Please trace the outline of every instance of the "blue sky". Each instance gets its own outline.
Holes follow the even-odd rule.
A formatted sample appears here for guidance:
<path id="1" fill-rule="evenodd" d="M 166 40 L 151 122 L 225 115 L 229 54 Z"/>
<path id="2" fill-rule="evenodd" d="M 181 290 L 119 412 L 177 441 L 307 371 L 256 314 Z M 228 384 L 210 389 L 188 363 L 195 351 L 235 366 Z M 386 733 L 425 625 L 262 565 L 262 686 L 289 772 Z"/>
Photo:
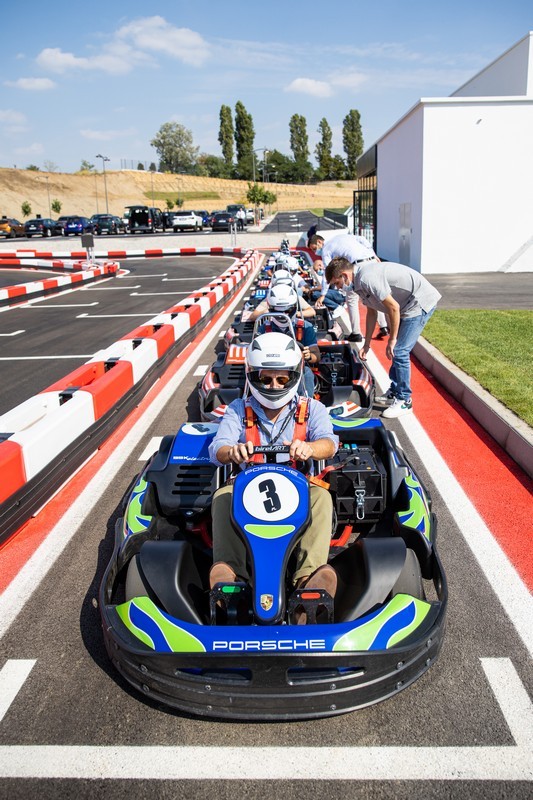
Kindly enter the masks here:
<path id="1" fill-rule="evenodd" d="M 27 0 L 22 4 L 0 2 L 0 166 L 53 163 L 63 172 L 77 171 L 83 158 L 94 163 L 97 152 L 110 157 L 109 169 L 119 169 L 125 159 L 132 162 L 158 160 L 149 143 L 163 122 L 176 121 L 189 128 L 200 151 L 220 155 L 218 136 L 220 107 L 242 101 L 254 120 L 256 148 L 276 148 L 289 155 L 289 119 L 295 112 L 306 117 L 311 153 L 316 145 L 319 120 L 325 116 L 334 133 L 334 152 L 342 154 L 342 121 L 351 108 L 360 110 L 365 146 L 370 146 L 421 97 L 446 96 L 533 29 L 532 0 L 470 0 L 438 2 L 413 0 L 319 0 L 273 0 L 269 2 L 192 0 L 161 3 L 92 0 L 82 5 L 62 0 Z"/>

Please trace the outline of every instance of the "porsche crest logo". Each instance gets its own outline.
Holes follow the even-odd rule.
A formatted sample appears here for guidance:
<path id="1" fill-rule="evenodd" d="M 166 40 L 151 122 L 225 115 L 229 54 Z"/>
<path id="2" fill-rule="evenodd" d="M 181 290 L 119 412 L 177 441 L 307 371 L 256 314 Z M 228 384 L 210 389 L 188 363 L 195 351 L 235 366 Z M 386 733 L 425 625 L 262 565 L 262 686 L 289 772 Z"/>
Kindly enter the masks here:
<path id="1" fill-rule="evenodd" d="M 263 610 L 268 611 L 272 608 L 274 599 L 272 594 L 262 594 L 260 598 L 260 604 Z"/>

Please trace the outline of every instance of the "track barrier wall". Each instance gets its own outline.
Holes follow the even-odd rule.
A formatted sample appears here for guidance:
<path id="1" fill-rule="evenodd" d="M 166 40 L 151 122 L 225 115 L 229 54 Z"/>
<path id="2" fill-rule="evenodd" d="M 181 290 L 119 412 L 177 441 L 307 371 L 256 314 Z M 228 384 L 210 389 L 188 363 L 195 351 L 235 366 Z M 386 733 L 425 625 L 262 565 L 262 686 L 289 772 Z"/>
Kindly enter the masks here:
<path id="1" fill-rule="evenodd" d="M 240 288 L 240 284 L 262 263 L 263 255 L 257 251 L 249 251 L 221 275 L 176 305 L 162 312 L 95 354 L 88 362 L 0 417 L 0 543 L 20 528 L 106 439 L 142 398 L 183 346 L 193 339 L 208 319 Z M 211 247 L 210 254 L 234 255 L 234 251 Z"/>

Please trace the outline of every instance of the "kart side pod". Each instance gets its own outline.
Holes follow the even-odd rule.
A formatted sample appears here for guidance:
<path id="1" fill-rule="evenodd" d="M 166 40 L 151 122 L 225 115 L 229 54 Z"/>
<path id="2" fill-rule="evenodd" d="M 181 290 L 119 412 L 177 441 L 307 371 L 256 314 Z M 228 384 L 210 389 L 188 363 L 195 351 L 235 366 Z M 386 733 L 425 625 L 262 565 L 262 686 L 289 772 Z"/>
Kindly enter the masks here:
<path id="1" fill-rule="evenodd" d="M 239 474 L 235 480 L 231 513 L 232 524 L 243 538 L 248 550 L 252 567 L 253 607 L 256 620 L 263 624 L 276 624 L 282 620 L 284 613 L 284 578 L 290 554 L 298 540 L 310 523 L 310 490 L 306 477 L 292 468 L 282 465 L 258 465 Z"/>

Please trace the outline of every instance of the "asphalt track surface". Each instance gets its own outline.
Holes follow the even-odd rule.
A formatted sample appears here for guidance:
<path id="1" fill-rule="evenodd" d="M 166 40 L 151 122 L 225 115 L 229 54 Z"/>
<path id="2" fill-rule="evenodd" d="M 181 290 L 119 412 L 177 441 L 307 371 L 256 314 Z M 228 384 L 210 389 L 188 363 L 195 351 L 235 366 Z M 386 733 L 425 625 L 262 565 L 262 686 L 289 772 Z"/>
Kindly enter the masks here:
<path id="1" fill-rule="evenodd" d="M 390 423 L 430 491 L 439 523 L 438 547 L 449 581 L 448 625 L 443 648 L 436 664 L 416 683 L 387 702 L 351 714 L 310 722 L 248 724 L 200 720 L 161 707 L 134 692 L 112 669 L 104 649 L 95 600 L 103 571 L 111 553 L 113 530 L 121 498 L 157 439 L 197 414 L 196 383 L 214 357 L 219 332 L 227 328 L 227 320 L 209 330 L 189 350 L 191 356 L 181 367 L 179 360 L 103 448 L 0 555 L 2 589 L 45 539 L 26 576 L 26 603 L 6 589 L 0 619 L 0 739 L 0 796 L 10 798 L 169 797 L 258 797 L 303 798 L 318 792 L 322 798 L 523 798 L 531 798 L 533 723 L 533 677 L 527 635 L 517 629 L 516 617 L 496 583 L 509 575 L 504 561 L 489 572 L 483 558 L 489 545 L 476 528 L 473 543 L 469 503 L 452 492 L 439 459 L 451 466 L 489 529 L 498 537 L 512 530 L 525 547 L 529 517 L 524 509 L 528 486 L 522 473 L 423 371 L 414 367 L 416 416 Z M 15 354 L 91 354 L 141 323 L 138 314 L 148 318 L 180 298 L 167 295 L 171 259 L 126 263 L 131 276 L 44 301 L 50 311 L 16 310 L 0 314 L 0 332 L 6 332 L 7 320 L 32 331 L 26 346 L 6 338 L 10 362 L 3 362 L 2 401 L 9 407 L 83 362 L 18 364 Z M 197 257 L 179 261 L 179 276 L 188 279 L 177 291 L 189 293 L 228 265 Z M 531 546 L 511 557 L 527 580 Z M 376 341 L 374 372 L 383 378 L 384 345 Z M 97 311 L 71 306 L 98 301 Z M 112 313 L 133 313 L 135 317 L 108 317 Z M 99 316 L 79 319 L 80 312 Z M 24 372 L 34 373 L 25 383 Z"/>

